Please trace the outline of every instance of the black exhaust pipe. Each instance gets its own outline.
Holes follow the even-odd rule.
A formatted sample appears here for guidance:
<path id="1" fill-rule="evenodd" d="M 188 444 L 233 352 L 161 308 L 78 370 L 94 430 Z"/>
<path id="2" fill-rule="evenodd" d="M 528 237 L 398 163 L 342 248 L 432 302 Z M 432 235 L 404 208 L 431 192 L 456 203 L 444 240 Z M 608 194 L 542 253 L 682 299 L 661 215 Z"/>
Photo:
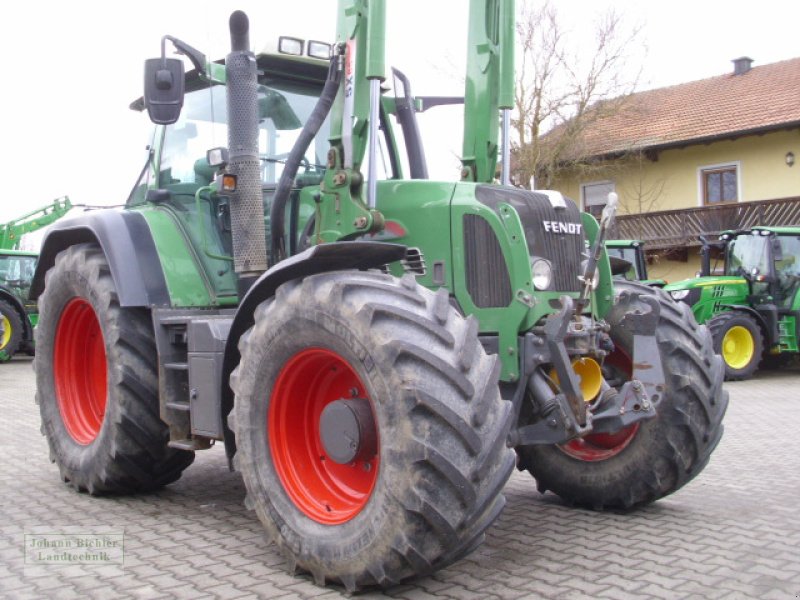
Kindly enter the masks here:
<path id="1" fill-rule="evenodd" d="M 227 172 L 236 176 L 236 191 L 230 194 L 230 208 L 234 263 L 234 269 L 239 277 L 239 296 L 243 296 L 258 276 L 267 269 L 267 252 L 258 139 L 259 132 L 257 67 L 255 54 L 249 50 L 249 20 L 245 13 L 237 10 L 231 14 L 229 24 L 231 39 L 231 51 L 226 58 L 228 137 L 229 160 Z"/>

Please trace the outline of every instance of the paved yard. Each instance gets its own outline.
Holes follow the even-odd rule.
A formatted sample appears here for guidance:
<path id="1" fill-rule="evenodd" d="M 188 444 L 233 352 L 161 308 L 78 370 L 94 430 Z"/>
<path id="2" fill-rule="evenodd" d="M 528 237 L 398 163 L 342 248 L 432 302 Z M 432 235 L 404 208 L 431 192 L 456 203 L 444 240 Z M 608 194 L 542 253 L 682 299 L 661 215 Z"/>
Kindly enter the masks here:
<path id="1" fill-rule="evenodd" d="M 442 598 L 739 598 L 800 599 L 800 438 L 795 421 L 800 405 L 800 371 L 762 372 L 753 381 L 728 384 L 731 397 L 723 439 L 706 470 L 683 490 L 647 508 L 628 514 L 603 514 L 564 507 L 554 495 L 540 495 L 527 475 L 516 473 L 506 488 L 508 506 L 482 547 L 465 560 L 426 579 L 390 590 L 386 596 L 405 599 Z M 60 483 L 56 467 L 49 462 L 46 442 L 40 434 L 30 358 L 18 358 L 0 368 L 0 598 L 299 598 L 344 596 L 339 588 L 317 589 L 307 578 L 287 575 L 280 555 L 265 541 L 259 523 L 242 506 L 244 491 L 238 475 L 228 472 L 221 446 L 200 454 L 181 480 L 158 493 L 120 498 L 91 498 L 73 491 Z M 111 533 L 124 540 L 124 562 L 115 566 L 71 568 L 25 564 L 25 545 L 37 534 L 78 531 L 87 534 Z M 363 599 L 382 596 L 376 592 L 359 595 Z"/>

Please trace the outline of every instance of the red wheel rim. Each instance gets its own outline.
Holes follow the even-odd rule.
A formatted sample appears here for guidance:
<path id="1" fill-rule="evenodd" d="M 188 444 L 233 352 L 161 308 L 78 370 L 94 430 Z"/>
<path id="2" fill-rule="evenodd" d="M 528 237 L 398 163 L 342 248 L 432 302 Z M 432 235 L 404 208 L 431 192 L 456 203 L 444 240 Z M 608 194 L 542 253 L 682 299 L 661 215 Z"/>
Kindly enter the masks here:
<path id="1" fill-rule="evenodd" d="M 344 523 L 357 515 L 368 502 L 377 479 L 380 451 L 371 460 L 348 464 L 338 464 L 326 456 L 320 435 L 320 415 L 327 404 L 336 400 L 356 397 L 369 399 L 364 385 L 349 363 L 333 351 L 320 348 L 310 348 L 297 353 L 284 366 L 279 374 L 272 393 L 267 419 L 269 445 L 274 466 L 286 492 L 296 507 L 308 517 L 320 523 L 332 525 Z"/>
<path id="2" fill-rule="evenodd" d="M 635 423 L 612 434 L 604 433 L 590 434 L 582 438 L 576 438 L 558 447 L 567 454 L 582 461 L 591 462 L 606 460 L 618 454 L 627 447 L 638 431 L 639 424 Z"/>
<path id="3" fill-rule="evenodd" d="M 67 432 L 78 444 L 87 445 L 98 436 L 105 415 L 107 390 L 106 357 L 102 332 L 94 310 L 88 302 L 81 298 L 74 298 L 68 302 L 60 317 L 55 335 L 53 368 L 58 406 Z"/>
<path id="4" fill-rule="evenodd" d="M 576 438 L 558 447 L 568 455 L 579 460 L 587 462 L 596 462 L 609 459 L 617 455 L 625 449 L 635 437 L 639 427 L 639 422 L 613 433 L 604 433 L 590 434 L 581 438 Z M 629 355 L 618 347 L 606 360 L 605 364 L 611 366 L 619 372 L 624 374 L 628 380 L 632 377 L 632 361 Z"/>

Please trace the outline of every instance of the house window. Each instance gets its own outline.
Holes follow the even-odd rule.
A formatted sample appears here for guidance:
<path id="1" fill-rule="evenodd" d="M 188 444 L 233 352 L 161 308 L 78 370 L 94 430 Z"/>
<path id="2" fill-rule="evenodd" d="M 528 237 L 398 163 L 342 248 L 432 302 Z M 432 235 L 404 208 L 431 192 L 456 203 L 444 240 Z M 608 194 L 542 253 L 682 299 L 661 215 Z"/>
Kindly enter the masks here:
<path id="1" fill-rule="evenodd" d="M 735 202 L 739 200 L 738 169 L 737 165 L 725 165 L 701 169 L 701 180 L 703 204 L 716 204 L 724 202 Z"/>
<path id="2" fill-rule="evenodd" d="M 596 182 L 582 185 L 581 188 L 583 210 L 591 214 L 599 220 L 603 209 L 607 203 L 608 194 L 615 191 L 615 183 L 608 181 L 603 182 Z"/>

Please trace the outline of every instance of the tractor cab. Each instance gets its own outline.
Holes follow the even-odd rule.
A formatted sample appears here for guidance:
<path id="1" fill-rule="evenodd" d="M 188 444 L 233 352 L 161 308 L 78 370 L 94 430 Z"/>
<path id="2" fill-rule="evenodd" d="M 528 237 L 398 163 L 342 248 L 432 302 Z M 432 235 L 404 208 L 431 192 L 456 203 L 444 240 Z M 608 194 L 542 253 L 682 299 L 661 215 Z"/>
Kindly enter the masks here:
<path id="1" fill-rule="evenodd" d="M 638 240 L 607 240 L 605 246 L 611 262 L 612 273 L 615 278 L 641 282 L 654 287 L 663 287 L 667 282 L 662 279 L 649 279 L 647 271 L 647 259 L 643 241 Z"/>
<path id="2" fill-rule="evenodd" d="M 29 308 L 29 304 L 35 309 L 35 303 L 28 303 L 28 296 L 38 257 L 37 253 L 11 250 L 0 250 L 0 289 L 14 295 L 18 300 Z"/>
<path id="3" fill-rule="evenodd" d="M 198 67 L 182 75 L 182 67 L 175 72 L 183 78 L 179 112 L 155 126 L 147 160 L 126 205 L 141 212 L 153 221 L 153 208 L 170 215 L 201 252 L 202 278 L 209 282 L 213 302 L 221 306 L 234 305 L 242 298 L 235 273 L 232 214 L 235 210 L 234 190 L 223 177 L 235 149 L 229 149 L 229 122 L 239 116 L 229 114 L 226 74 L 222 62 L 209 63 L 181 41 L 176 44 Z M 264 219 L 263 235 L 267 249 L 273 246 L 272 236 L 279 235 L 286 256 L 296 255 L 327 236 L 325 231 L 315 232 L 321 189 L 332 160 L 328 152 L 336 124 L 332 114 L 325 115 L 299 159 L 297 170 L 291 174 L 287 200 L 279 211 L 283 216 L 282 235 L 274 233 L 272 205 L 291 153 L 313 113 L 332 70 L 333 50 L 329 44 L 282 36 L 277 43 L 257 54 L 257 117 L 253 121 L 263 208 L 254 217 Z M 386 84 L 381 86 L 376 158 L 370 166 L 370 154 L 365 155 L 359 169 L 365 173 L 374 167 L 376 185 L 383 202 L 403 207 L 418 190 L 411 180 L 428 179 L 427 166 L 415 113 L 460 99 L 413 97 L 409 80 L 402 72 L 392 69 L 394 96 Z M 380 231 L 376 224 L 364 239 L 386 241 L 407 237 L 408 225 L 393 219 Z M 415 275 L 432 276 L 423 266 L 412 235 L 410 267 Z M 130 104 L 132 110 L 150 113 L 151 121 L 157 110 L 146 95 Z M 441 209 L 446 207 L 453 193 L 454 183 L 441 188 Z M 345 127 L 342 144 L 356 144 Z M 362 187 L 363 181 L 352 181 L 351 189 Z M 349 221 L 365 220 L 362 215 Z M 271 256 L 271 265 L 279 261 Z"/>
<path id="4" fill-rule="evenodd" d="M 179 222 L 195 246 L 203 249 L 200 258 L 207 279 L 220 305 L 237 302 L 236 280 L 230 265 L 233 253 L 230 197 L 224 194 L 222 176 L 229 159 L 228 141 L 230 116 L 228 111 L 225 72 L 222 62 L 204 64 L 204 56 L 195 56 L 192 61 L 196 68 L 183 75 L 181 66 L 175 75 L 184 77 L 180 113 L 155 126 L 146 163 L 127 202 L 128 207 L 140 210 L 156 206 Z M 319 98 L 329 67 L 330 46 L 319 42 L 307 42 L 297 38 L 281 37 L 277 45 L 256 56 L 257 80 L 254 90 L 258 108 L 252 135 L 258 150 L 257 158 L 266 234 L 265 244 L 269 246 L 270 206 L 289 154 Z M 290 224 L 285 244 L 294 252 L 306 223 L 314 211 L 314 194 L 325 174 L 330 123 L 327 117 L 306 150 L 294 179 L 285 217 Z M 134 111 L 155 113 L 142 97 L 130 104 Z"/>
<path id="5" fill-rule="evenodd" d="M 792 228 L 755 228 L 748 232 L 735 234 L 723 234 L 723 238 L 727 243 L 725 250 L 725 276 L 741 276 L 748 280 L 753 298 L 758 303 L 773 302 L 780 307 L 790 310 L 795 303 L 795 299 L 800 281 L 800 233 Z"/>

